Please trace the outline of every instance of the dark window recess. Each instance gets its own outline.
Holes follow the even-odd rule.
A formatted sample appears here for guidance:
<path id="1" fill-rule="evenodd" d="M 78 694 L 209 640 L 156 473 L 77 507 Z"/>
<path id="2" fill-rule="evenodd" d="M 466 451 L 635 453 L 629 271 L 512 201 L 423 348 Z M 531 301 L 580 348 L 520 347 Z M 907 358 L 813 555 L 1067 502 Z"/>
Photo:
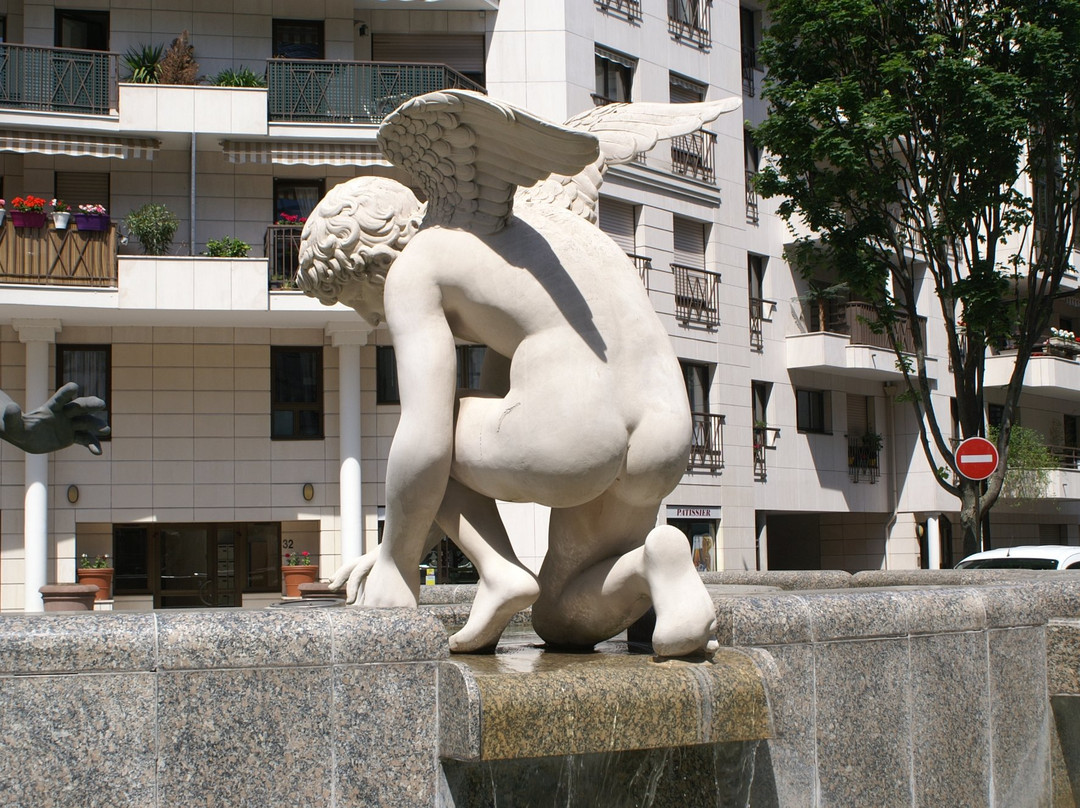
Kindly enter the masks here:
<path id="1" fill-rule="evenodd" d="M 797 404 L 797 430 L 805 432 L 827 432 L 826 415 L 826 397 L 824 391 L 804 390 L 796 390 Z"/>
<path id="2" fill-rule="evenodd" d="M 55 14 L 54 41 L 55 47 L 102 51 L 109 51 L 109 11 L 70 10 L 56 9 Z"/>
<path id="3" fill-rule="evenodd" d="M 325 28 L 323 20 L 274 19 L 272 23 L 272 55 L 277 58 L 321 60 L 325 58 Z"/>
<path id="4" fill-rule="evenodd" d="M 396 404 L 400 403 L 398 387 L 395 354 L 392 346 L 377 346 L 376 351 L 376 404 Z"/>
<path id="5" fill-rule="evenodd" d="M 106 409 L 98 415 L 110 423 L 111 379 L 111 345 L 56 345 L 56 389 L 68 382 L 74 382 L 79 385 L 79 396 L 97 396 L 106 403 Z M 107 436 L 101 440 L 108 440 Z"/>
<path id="6" fill-rule="evenodd" d="M 636 60 L 611 51 L 597 49 L 595 56 L 595 87 L 594 100 L 599 104 L 630 101 Z"/>
<path id="7" fill-rule="evenodd" d="M 325 193 L 325 179 L 309 180 L 281 179 L 274 178 L 274 215 L 275 221 L 279 221 L 283 214 L 297 217 L 296 222 L 308 218 Z"/>
<path id="8" fill-rule="evenodd" d="M 275 439 L 321 439 L 323 435 L 323 385 L 322 380 L 323 360 L 321 347 L 295 347 L 271 346 L 271 437 Z"/>

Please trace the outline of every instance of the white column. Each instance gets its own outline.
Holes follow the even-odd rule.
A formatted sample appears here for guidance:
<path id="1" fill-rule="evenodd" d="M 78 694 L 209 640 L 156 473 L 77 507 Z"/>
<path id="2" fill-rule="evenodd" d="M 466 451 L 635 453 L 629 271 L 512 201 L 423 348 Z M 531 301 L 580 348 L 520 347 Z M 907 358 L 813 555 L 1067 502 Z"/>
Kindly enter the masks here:
<path id="1" fill-rule="evenodd" d="M 928 516 L 926 524 L 926 540 L 928 569 L 941 569 L 941 539 L 938 516 Z"/>
<path id="2" fill-rule="evenodd" d="M 361 460 L 361 416 L 360 347 L 366 343 L 370 329 L 353 326 L 348 328 L 332 325 L 326 329 L 332 344 L 338 349 L 339 369 L 339 492 L 341 559 L 342 564 L 359 557 L 363 552 L 362 540 L 363 534 Z"/>
<path id="3" fill-rule="evenodd" d="M 48 537 L 48 454 L 25 454 L 24 476 L 24 611 L 29 612 L 42 612 L 44 608 L 39 588 L 47 583 Z M 51 392 L 48 377 L 48 347 L 60 329 L 60 321 L 14 321 L 13 325 L 25 347 L 25 395 L 23 405 L 24 413 L 44 404 Z"/>

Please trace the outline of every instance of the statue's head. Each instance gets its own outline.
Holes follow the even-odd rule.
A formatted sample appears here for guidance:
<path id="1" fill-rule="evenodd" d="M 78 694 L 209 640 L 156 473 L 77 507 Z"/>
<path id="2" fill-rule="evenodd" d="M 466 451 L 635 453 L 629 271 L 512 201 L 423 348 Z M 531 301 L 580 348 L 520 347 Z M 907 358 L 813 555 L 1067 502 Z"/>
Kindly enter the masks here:
<path id="1" fill-rule="evenodd" d="M 353 308 L 374 326 L 383 320 L 383 289 L 387 272 L 395 259 L 418 229 L 423 218 L 425 207 L 407 187 L 396 181 L 380 177 L 359 177 L 336 186 L 327 193 L 307 220 L 302 233 L 296 282 L 303 291 L 326 305 L 340 302 Z"/>

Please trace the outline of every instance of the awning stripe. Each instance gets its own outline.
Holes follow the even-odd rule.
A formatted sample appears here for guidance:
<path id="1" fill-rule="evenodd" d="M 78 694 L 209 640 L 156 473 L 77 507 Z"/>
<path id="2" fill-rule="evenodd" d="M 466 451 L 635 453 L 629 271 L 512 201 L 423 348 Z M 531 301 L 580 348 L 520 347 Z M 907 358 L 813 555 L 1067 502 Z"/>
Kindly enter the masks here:
<path id="1" fill-rule="evenodd" d="M 36 153 L 50 155 L 83 156 L 120 159 L 137 158 L 153 159 L 154 154 L 160 147 L 160 141 L 152 138 L 128 138 L 88 135 L 0 130 L 0 151 L 20 153 Z"/>
<path id="2" fill-rule="evenodd" d="M 292 165 L 372 166 L 377 165 L 386 166 L 391 165 L 374 143 L 286 142 L 272 141 L 232 141 L 226 140 L 221 142 L 226 161 L 233 163 L 244 163 Z"/>

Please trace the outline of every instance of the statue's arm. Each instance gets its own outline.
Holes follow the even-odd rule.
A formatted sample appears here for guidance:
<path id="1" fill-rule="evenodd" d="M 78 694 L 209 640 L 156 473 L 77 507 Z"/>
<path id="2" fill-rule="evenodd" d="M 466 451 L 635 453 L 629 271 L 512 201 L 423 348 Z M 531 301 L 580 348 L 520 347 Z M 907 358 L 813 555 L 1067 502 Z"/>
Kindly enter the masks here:
<path id="1" fill-rule="evenodd" d="M 8 396 L 0 390 L 0 437 L 28 453 L 44 453 L 58 450 L 75 443 L 87 446 L 93 454 L 101 454 L 99 438 L 109 434 L 109 428 L 97 414 L 105 409 L 105 402 L 96 397 L 78 397 L 79 387 L 69 382 L 55 392 L 43 406 L 26 413 Z"/>

